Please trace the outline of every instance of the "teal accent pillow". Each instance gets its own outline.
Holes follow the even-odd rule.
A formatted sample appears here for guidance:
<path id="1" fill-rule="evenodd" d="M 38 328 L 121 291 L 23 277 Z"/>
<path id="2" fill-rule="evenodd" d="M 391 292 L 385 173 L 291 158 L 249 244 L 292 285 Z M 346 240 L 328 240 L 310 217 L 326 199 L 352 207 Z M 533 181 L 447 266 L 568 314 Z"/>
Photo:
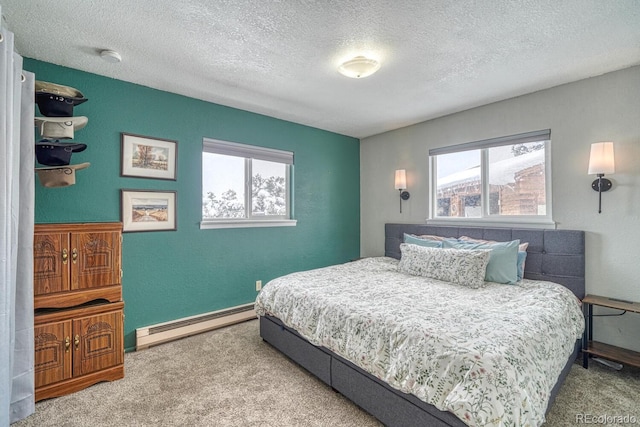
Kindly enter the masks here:
<path id="1" fill-rule="evenodd" d="M 442 241 L 438 241 L 424 238 L 420 238 L 406 233 L 404 233 L 404 242 L 410 244 L 414 244 L 419 246 L 435 248 L 442 248 Z"/>
<path id="2" fill-rule="evenodd" d="M 490 250 L 489 262 L 486 269 L 485 278 L 486 281 L 508 284 L 515 284 L 518 280 L 518 272 L 517 265 L 519 245 L 520 241 L 516 240 L 508 242 L 486 243 L 478 243 L 444 240 L 442 248 L 467 249 L 477 249 Z"/>
<path id="3" fill-rule="evenodd" d="M 518 281 L 522 280 L 524 276 L 524 272 L 525 262 L 527 256 L 527 252 L 525 251 L 518 251 L 517 258 L 517 275 Z"/>

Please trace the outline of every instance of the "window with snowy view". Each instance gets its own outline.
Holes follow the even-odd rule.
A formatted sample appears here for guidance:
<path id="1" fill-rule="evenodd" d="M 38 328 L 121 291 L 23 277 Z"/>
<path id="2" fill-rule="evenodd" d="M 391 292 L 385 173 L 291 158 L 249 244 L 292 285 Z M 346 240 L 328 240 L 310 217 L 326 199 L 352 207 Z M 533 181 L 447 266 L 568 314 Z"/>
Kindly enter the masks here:
<path id="1" fill-rule="evenodd" d="M 504 137 L 430 150 L 432 173 L 432 208 L 431 218 L 470 218 L 482 219 L 503 217 L 518 218 L 550 218 L 549 192 L 550 172 L 548 161 L 548 154 L 550 139 L 550 131 L 538 131 L 509 137 Z"/>
<path id="2" fill-rule="evenodd" d="M 203 144 L 202 173 L 203 181 L 202 224 L 216 226 L 232 224 L 236 226 L 246 226 L 246 224 L 266 223 L 280 225 L 294 225 L 289 222 L 291 216 L 290 201 L 290 178 L 293 153 L 253 146 L 214 140 L 205 139 Z"/>

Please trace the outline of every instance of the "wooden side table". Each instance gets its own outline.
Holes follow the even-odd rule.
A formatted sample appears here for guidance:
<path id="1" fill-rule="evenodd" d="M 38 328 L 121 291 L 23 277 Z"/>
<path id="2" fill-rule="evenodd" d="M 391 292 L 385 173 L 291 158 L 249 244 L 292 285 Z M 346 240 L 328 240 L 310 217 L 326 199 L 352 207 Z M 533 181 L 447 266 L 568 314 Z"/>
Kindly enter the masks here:
<path id="1" fill-rule="evenodd" d="M 583 368 L 588 368 L 588 362 L 590 355 L 603 357 L 603 358 L 636 367 L 640 367 L 640 352 L 630 350 L 599 342 L 593 340 L 593 305 L 598 306 L 621 310 L 627 312 L 640 313 L 640 303 L 593 295 L 586 295 L 582 301 L 583 305 L 583 311 L 586 322 L 582 343 L 583 363 Z"/>

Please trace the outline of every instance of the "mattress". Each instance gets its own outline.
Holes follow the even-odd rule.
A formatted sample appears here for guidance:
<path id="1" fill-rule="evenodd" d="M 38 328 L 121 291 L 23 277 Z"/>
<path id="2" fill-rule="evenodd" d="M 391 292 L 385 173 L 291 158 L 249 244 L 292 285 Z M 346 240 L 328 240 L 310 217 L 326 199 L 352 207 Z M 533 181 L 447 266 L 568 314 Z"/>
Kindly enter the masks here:
<path id="1" fill-rule="evenodd" d="M 257 297 L 256 314 L 275 316 L 314 345 L 325 347 L 398 390 L 411 394 L 441 410 L 451 412 L 469 425 L 539 425 L 543 423 L 550 392 L 582 332 L 584 325 L 579 300 L 565 287 L 551 282 L 524 280 L 512 285 L 489 283 L 479 289 L 397 272 L 398 261 L 392 258 L 378 257 L 283 276 L 268 283 Z"/>

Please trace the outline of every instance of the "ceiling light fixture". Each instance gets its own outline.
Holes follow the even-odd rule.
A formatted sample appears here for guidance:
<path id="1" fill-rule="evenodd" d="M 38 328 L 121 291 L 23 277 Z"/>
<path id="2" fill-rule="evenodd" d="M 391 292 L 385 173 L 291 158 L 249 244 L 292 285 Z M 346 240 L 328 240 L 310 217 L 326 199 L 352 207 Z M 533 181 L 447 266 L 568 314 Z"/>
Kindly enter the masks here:
<path id="1" fill-rule="evenodd" d="M 121 62 L 122 58 L 120 54 L 117 52 L 113 50 L 101 50 L 100 53 L 100 57 L 107 62 L 112 63 L 117 63 Z"/>
<path id="2" fill-rule="evenodd" d="M 339 65 L 338 70 L 342 75 L 352 78 L 363 78 L 371 75 L 377 71 L 380 67 L 380 63 L 376 60 L 362 56 L 357 56 Z"/>

